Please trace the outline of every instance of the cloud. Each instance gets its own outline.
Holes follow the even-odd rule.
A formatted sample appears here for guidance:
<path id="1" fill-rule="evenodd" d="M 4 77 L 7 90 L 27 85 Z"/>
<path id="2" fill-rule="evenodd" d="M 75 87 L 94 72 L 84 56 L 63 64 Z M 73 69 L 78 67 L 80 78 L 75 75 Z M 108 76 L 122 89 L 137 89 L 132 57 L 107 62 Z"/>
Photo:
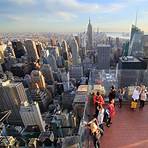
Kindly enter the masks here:
<path id="1" fill-rule="evenodd" d="M 69 11 L 69 12 L 71 11 L 76 13 L 80 12 L 78 13 L 92 13 L 101 12 L 99 13 L 104 12 L 115 12 L 120 10 L 125 7 L 124 3 L 117 3 L 107 4 L 109 5 L 105 4 L 105 5 L 97 3 L 93 3 L 81 2 L 77 0 L 45 0 L 47 4 L 48 10 L 53 11 L 59 10 L 62 11 Z"/>
<path id="2" fill-rule="evenodd" d="M 62 11 L 60 11 L 54 14 L 61 19 L 68 20 L 66 21 L 71 20 L 78 17 L 76 16 L 78 15 L 74 15 L 74 14 Z"/>
<path id="3" fill-rule="evenodd" d="M 34 0 L 7 0 L 10 2 L 15 3 L 19 5 L 28 4 L 32 4 L 36 1 Z"/>

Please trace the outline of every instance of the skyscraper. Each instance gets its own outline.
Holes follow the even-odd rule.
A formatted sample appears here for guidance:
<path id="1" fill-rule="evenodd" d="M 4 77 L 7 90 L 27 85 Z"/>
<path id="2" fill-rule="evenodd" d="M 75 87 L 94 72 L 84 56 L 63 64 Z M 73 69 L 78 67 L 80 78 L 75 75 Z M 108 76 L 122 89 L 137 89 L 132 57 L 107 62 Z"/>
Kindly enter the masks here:
<path id="1" fill-rule="evenodd" d="M 34 69 L 31 73 L 32 82 L 35 84 L 36 83 L 37 83 L 40 89 L 45 89 L 46 85 L 45 87 L 45 80 L 43 75 L 41 71 L 35 70 Z"/>
<path id="2" fill-rule="evenodd" d="M 24 87 L 22 83 L 10 83 L 10 81 L 5 81 L 7 82 L 1 82 L 0 91 L 0 109 L 3 111 L 7 110 L 11 110 L 12 113 L 11 114 L 9 118 L 9 122 L 15 124 L 22 124 L 21 118 L 19 112 L 20 105 L 26 101 L 27 101 L 27 98 Z"/>
<path id="3" fill-rule="evenodd" d="M 137 27 L 133 25 L 131 31 L 131 35 L 130 42 L 129 51 L 128 55 L 131 56 L 131 55 L 135 57 L 143 57 L 143 44 L 144 32 L 142 31 Z"/>
<path id="4" fill-rule="evenodd" d="M 37 102 L 32 103 L 34 104 L 28 104 L 30 103 L 26 102 L 22 105 L 21 105 L 20 109 L 20 113 L 24 126 L 26 127 L 30 125 L 38 125 L 41 131 L 45 131 L 45 123 L 42 118 L 40 110 Z"/>
<path id="5" fill-rule="evenodd" d="M 62 51 L 62 55 L 64 59 L 64 60 L 68 60 L 68 46 L 66 41 L 64 40 L 61 45 Z"/>
<path id="6" fill-rule="evenodd" d="M 144 51 L 144 58 L 147 58 L 148 60 L 148 35 L 144 35 L 144 47 L 143 45 Z"/>
<path id="7" fill-rule="evenodd" d="M 1 43 L 0 44 L 0 63 L 2 64 L 4 61 L 4 50 L 6 49 L 6 45 Z"/>
<path id="8" fill-rule="evenodd" d="M 78 65 L 80 63 L 79 50 L 78 44 L 75 38 L 73 38 L 70 45 L 72 54 L 72 61 L 73 65 Z"/>
<path id="9" fill-rule="evenodd" d="M 110 67 L 110 61 L 111 47 L 110 45 L 98 45 L 97 48 L 97 68 L 100 69 L 109 69 Z"/>
<path id="10" fill-rule="evenodd" d="M 92 26 L 89 18 L 89 22 L 87 30 L 87 42 L 86 46 L 87 50 L 92 50 Z"/>
<path id="11" fill-rule="evenodd" d="M 28 56 L 28 60 L 31 62 L 36 62 L 39 58 L 39 57 L 36 46 L 35 42 L 31 40 L 27 40 L 23 43 L 25 43 L 25 48 L 26 46 Z"/>
<path id="12" fill-rule="evenodd" d="M 52 84 L 54 83 L 54 79 L 52 70 L 50 65 L 48 64 L 44 64 L 41 66 L 41 70 L 45 78 L 46 83 L 51 85 Z"/>
<path id="13" fill-rule="evenodd" d="M 13 40 L 12 43 L 12 47 L 14 50 L 14 51 L 16 58 L 21 58 L 21 56 L 24 56 L 26 52 L 24 47 L 21 41 L 15 40 Z"/>
<path id="14" fill-rule="evenodd" d="M 58 69 L 55 58 L 53 55 L 49 54 L 47 58 L 47 64 L 51 64 L 50 65 L 52 69 L 52 71 L 57 72 L 58 70 Z"/>
<path id="15" fill-rule="evenodd" d="M 42 43 L 38 42 L 36 46 L 38 55 L 39 55 L 40 58 L 41 56 L 41 52 L 43 49 Z"/>

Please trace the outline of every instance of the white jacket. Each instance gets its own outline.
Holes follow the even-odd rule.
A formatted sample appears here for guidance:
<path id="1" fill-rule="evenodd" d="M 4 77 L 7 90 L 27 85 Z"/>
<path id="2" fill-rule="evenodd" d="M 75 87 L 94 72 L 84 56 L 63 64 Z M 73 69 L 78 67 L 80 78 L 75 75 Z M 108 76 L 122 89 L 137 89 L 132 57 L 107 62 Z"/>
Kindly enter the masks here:
<path id="1" fill-rule="evenodd" d="M 104 114 L 104 107 L 100 113 L 100 110 L 97 118 L 98 120 L 98 124 L 100 124 L 98 125 L 103 124 Z"/>
<path id="2" fill-rule="evenodd" d="M 132 97 L 134 100 L 138 100 L 140 95 L 140 92 L 139 91 L 135 89 L 133 93 Z"/>

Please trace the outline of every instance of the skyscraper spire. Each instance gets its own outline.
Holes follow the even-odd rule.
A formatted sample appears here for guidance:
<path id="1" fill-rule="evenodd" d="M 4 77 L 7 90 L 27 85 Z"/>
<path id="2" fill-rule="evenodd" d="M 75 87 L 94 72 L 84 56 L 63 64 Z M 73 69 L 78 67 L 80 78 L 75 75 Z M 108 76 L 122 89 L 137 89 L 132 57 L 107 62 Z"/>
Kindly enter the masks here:
<path id="1" fill-rule="evenodd" d="M 89 23 L 87 29 L 87 45 L 86 46 L 87 50 L 91 50 L 92 48 L 92 26 L 90 20 L 90 16 L 89 19 Z"/>
<path id="2" fill-rule="evenodd" d="M 138 12 L 138 8 L 136 12 L 136 14 L 135 25 L 137 28 L 137 24 Z"/>

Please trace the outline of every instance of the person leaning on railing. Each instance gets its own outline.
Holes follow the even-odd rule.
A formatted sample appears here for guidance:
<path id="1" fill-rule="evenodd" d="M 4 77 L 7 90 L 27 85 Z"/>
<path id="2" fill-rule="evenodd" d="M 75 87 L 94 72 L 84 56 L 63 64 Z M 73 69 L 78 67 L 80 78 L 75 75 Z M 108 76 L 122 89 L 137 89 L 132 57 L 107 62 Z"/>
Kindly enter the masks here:
<path id="1" fill-rule="evenodd" d="M 94 148 L 100 148 L 100 141 L 101 133 L 103 133 L 103 130 L 100 128 L 99 127 L 98 122 L 96 118 L 93 118 L 92 120 L 87 123 L 88 122 L 84 122 L 83 125 L 88 128 L 90 129 L 92 138 L 93 140 Z"/>

